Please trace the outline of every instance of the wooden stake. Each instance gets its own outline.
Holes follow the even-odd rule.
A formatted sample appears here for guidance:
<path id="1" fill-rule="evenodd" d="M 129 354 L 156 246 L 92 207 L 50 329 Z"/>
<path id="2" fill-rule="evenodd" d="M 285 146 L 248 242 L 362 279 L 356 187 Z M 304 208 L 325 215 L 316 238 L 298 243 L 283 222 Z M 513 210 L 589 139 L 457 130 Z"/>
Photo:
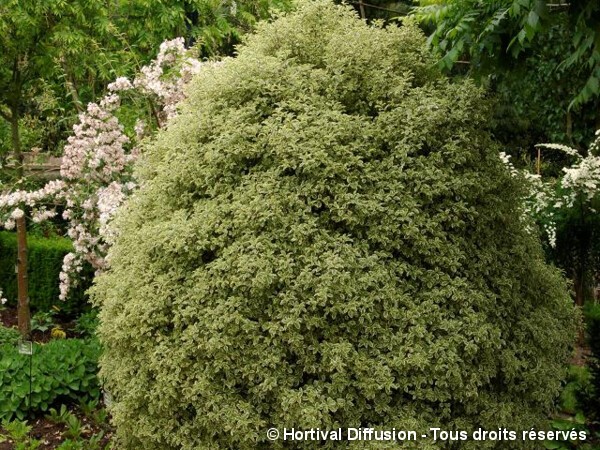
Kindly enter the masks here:
<path id="1" fill-rule="evenodd" d="M 18 280 L 18 327 L 23 339 L 28 339 L 30 334 L 30 314 L 28 290 L 27 259 L 27 246 L 26 229 L 25 216 L 16 219 L 18 246 L 18 259 L 17 264 L 18 272 L 17 276 Z"/>
<path id="2" fill-rule="evenodd" d="M 366 19 L 366 14 L 363 2 L 362 0 L 359 0 L 359 6 L 361 19 Z"/>
<path id="3" fill-rule="evenodd" d="M 538 147 L 537 162 L 537 175 L 540 175 L 541 169 L 541 151 L 540 147 Z"/>

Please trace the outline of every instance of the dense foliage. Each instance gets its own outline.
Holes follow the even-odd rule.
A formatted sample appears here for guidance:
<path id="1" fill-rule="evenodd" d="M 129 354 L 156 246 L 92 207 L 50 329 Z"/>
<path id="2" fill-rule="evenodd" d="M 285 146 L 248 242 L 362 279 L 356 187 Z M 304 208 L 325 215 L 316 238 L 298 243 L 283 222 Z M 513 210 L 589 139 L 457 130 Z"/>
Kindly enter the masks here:
<path id="1" fill-rule="evenodd" d="M 476 0 L 444 0 L 433 2 L 419 9 L 418 13 L 423 20 L 435 22 L 436 28 L 429 38 L 435 46 L 443 52 L 443 64 L 450 68 L 465 52 L 472 57 L 475 64 L 480 65 L 501 58 L 503 53 L 508 53 L 516 57 L 530 48 L 536 39 L 561 27 L 572 32 L 561 37 L 569 45 L 568 51 L 563 54 L 561 65 L 567 67 L 576 66 L 585 71 L 586 78 L 578 88 L 577 94 L 572 100 L 572 105 L 579 105 L 600 94 L 600 48 L 598 44 L 598 37 L 597 23 L 600 6 L 595 2 L 574 1 L 569 3 L 551 2 L 544 0 L 503 0 L 491 2 L 483 2 Z"/>
<path id="2" fill-rule="evenodd" d="M 594 389 L 593 395 L 590 396 L 588 408 L 592 413 L 596 421 L 600 420 L 600 305 L 588 305 L 586 312 L 586 317 L 588 325 L 587 329 L 588 333 L 588 341 L 592 355 L 589 363 Z"/>
<path id="3" fill-rule="evenodd" d="M 594 133 L 600 122 L 600 51 L 597 26 L 600 9 L 599 2 L 553 2 L 542 0 L 504 0 L 489 2 L 470 0 L 421 0 L 422 7 L 415 10 L 418 18 L 428 26 L 430 43 L 438 57 L 439 65 L 455 75 L 471 75 L 489 88 L 497 100 L 494 121 L 494 134 L 513 158 L 515 166 L 543 175 L 544 183 L 534 184 L 536 198 L 552 203 L 541 208 L 545 213 L 553 209 L 550 220 L 539 221 L 546 233 L 551 229 L 549 259 L 572 278 L 577 303 L 582 304 L 585 299 L 591 299 L 591 290 L 600 269 L 598 229 L 599 217 L 596 213 L 597 200 L 581 195 L 569 204 L 557 200 L 563 195 L 561 183 L 564 178 L 562 168 L 572 164 L 573 155 L 535 146 L 543 141 L 570 145 L 584 158 L 594 153 Z M 590 184 L 592 190 L 597 190 L 597 184 Z M 557 187 L 555 192 L 550 191 L 552 186 Z M 567 189 L 569 195 L 574 189 Z"/>
<path id="4" fill-rule="evenodd" d="M 561 144 L 538 144 L 537 147 L 548 153 L 560 154 L 571 164 L 561 168 L 558 175 L 548 177 L 530 173 L 528 169 L 520 171 L 514 167 L 508 155 L 501 153 L 510 172 L 515 176 L 522 176 L 529 188 L 529 193 L 526 203 L 526 212 L 540 227 L 546 242 L 548 254 L 573 280 L 576 304 L 582 306 L 586 300 L 593 301 L 593 287 L 596 282 L 600 265 L 600 244 L 598 232 L 600 228 L 600 217 L 597 213 L 600 201 L 598 190 L 600 183 L 600 157 L 598 153 L 600 146 L 600 129 L 586 152 L 587 156 L 583 157 L 577 149 Z"/>
<path id="5" fill-rule="evenodd" d="M 317 2 L 300 4 L 297 11 L 270 24 L 263 24 L 234 59 L 199 73 L 179 114 L 149 147 L 137 173 L 142 186 L 122 210 L 115 246 L 109 251 L 111 270 L 97 278 L 93 296 L 102 307 L 99 333 L 105 347 L 100 374 L 114 399 L 112 410 L 122 449 L 283 448 L 284 442 L 266 443 L 265 430 L 271 426 L 303 429 L 369 425 L 419 430 L 442 424 L 446 429 L 478 427 L 524 429 L 541 424 L 559 389 L 575 328 L 573 307 L 562 276 L 544 263 L 539 242 L 523 229 L 520 185 L 504 167 L 486 129 L 488 115 L 483 93 L 470 82 L 450 83 L 435 71 L 422 34 L 413 26 L 382 28 L 365 24 L 346 8 Z M 493 447 L 490 441 L 461 443 L 463 449 Z M 297 442 L 293 448 L 313 448 L 314 442 Z"/>
<path id="6" fill-rule="evenodd" d="M 99 397 L 99 388 L 96 374 L 98 357 L 101 352 L 97 340 L 66 339 L 68 340 L 55 340 L 43 345 L 34 345 L 32 358 L 31 397 L 29 372 L 30 366 L 30 356 L 21 354 L 16 346 L 9 344 L 0 345 L 0 420 L 16 417 L 22 419 L 28 415 L 46 411 L 58 402 L 69 400 L 73 401 L 86 400 Z"/>
<path id="7" fill-rule="evenodd" d="M 68 239 L 57 237 L 45 238 L 29 235 L 28 240 L 28 271 L 29 293 L 30 303 L 33 309 L 48 311 L 54 305 L 59 304 L 59 275 L 62 269 L 64 256 L 73 250 L 73 245 Z M 16 304 L 17 296 L 17 276 L 15 272 L 15 265 L 17 258 L 17 238 L 15 233 L 5 232 L 0 232 L 0 285 L 3 291 L 3 295 L 12 305 Z M 83 266 L 79 274 L 82 281 L 80 285 L 72 290 L 69 297 L 59 305 L 64 312 L 72 312 L 80 310 L 87 302 L 85 291 L 90 285 L 93 273 L 89 266 Z"/>
<path id="8" fill-rule="evenodd" d="M 194 73 L 217 62 L 202 62 L 190 56 L 190 50 L 185 49 L 183 37 L 161 43 L 156 59 L 141 68 L 133 80 L 121 76 L 107 86 L 109 91 L 98 103 L 89 103 L 85 112 L 79 115 L 79 122 L 73 126 L 73 135 L 69 137 L 60 168 L 61 179 L 48 181 L 44 186 L 30 190 L 20 182 L 16 190 L 8 190 L 0 196 L 0 223 L 8 230 L 14 229 L 18 217 L 30 216 L 34 226 L 47 228 L 50 221 L 60 214 L 67 223 L 67 234 L 72 240 L 72 251 L 65 254 L 59 277 L 60 300 L 66 300 L 71 290 L 90 274 L 84 268 L 89 264 L 97 273 L 107 268 L 106 252 L 112 240 L 111 219 L 123 200 L 133 192 L 137 185 L 132 174 L 132 167 L 141 151 L 140 141 L 150 138 L 156 129 L 165 125 L 169 119 L 177 115 L 177 105 L 185 96 L 185 88 Z"/>
<path id="9" fill-rule="evenodd" d="M 47 126 L 49 135 L 56 134 L 61 114 L 57 114 L 59 107 L 57 92 L 71 99 L 68 103 L 70 112 L 81 109 L 80 97 L 93 91 L 99 86 L 94 80 L 102 77 L 102 71 L 106 74 L 110 56 L 102 47 L 111 32 L 108 8 L 101 2 L 90 2 L 78 0 L 62 1 L 52 0 L 41 2 L 26 0 L 8 0 L 0 6 L 0 95 L 0 120 L 0 128 L 6 124 L 10 126 L 10 146 L 2 144 L 2 150 L 10 150 L 18 169 L 23 162 L 21 136 L 23 120 L 31 128 Z M 35 131 L 24 132 L 38 137 Z"/>
<path id="10" fill-rule="evenodd" d="M 16 345 L 20 337 L 19 333 L 16 329 L 12 328 L 8 328 L 0 325 L 0 346 L 6 344 L 12 345 Z"/>
<path id="11" fill-rule="evenodd" d="M 440 57 L 439 63 L 441 67 L 460 71 L 487 80 L 502 102 L 498 112 L 498 132 L 513 147 L 525 149 L 538 141 L 553 141 L 586 144 L 591 139 L 598 120 L 600 60 L 596 25 L 600 8 L 597 2 L 550 2 L 543 0 L 505 0 L 490 2 L 471 0 L 422 1 L 426 5 L 416 9 L 417 16 L 429 26 L 431 46 Z"/>

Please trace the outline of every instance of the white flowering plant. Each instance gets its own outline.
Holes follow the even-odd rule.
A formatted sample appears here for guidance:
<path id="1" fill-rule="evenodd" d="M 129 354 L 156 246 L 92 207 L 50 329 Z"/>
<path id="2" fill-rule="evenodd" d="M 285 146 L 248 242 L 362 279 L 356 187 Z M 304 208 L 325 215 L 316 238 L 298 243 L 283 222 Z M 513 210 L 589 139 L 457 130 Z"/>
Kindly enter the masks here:
<path id="1" fill-rule="evenodd" d="M 556 236 L 558 223 L 574 208 L 584 208 L 592 214 L 596 214 L 595 204 L 598 199 L 600 184 L 600 130 L 598 130 L 595 138 L 584 157 L 579 150 L 562 144 L 548 143 L 538 144 L 536 147 L 562 152 L 571 158 L 573 162 L 570 166 L 562 168 L 562 176 L 554 178 L 543 179 L 540 175 L 535 175 L 526 170 L 519 170 L 514 167 L 508 155 L 501 153 L 500 157 L 512 175 L 524 178 L 529 188 L 529 194 L 525 202 L 525 212 L 528 217 L 540 225 L 547 242 L 552 248 L 556 247 Z"/>
<path id="2" fill-rule="evenodd" d="M 60 277 L 60 298 L 65 301 L 70 290 L 78 281 L 84 262 L 88 263 L 99 273 L 107 268 L 106 254 L 114 236 L 110 222 L 119 206 L 137 187 L 132 168 L 140 153 L 142 140 L 177 114 L 177 105 L 185 96 L 185 86 L 204 63 L 190 56 L 190 52 L 184 46 L 183 37 L 161 43 L 157 58 L 141 70 L 133 80 L 121 76 L 108 85 L 108 93 L 97 103 L 89 103 L 86 110 L 81 114 L 65 147 L 60 170 L 61 179 L 49 181 L 42 189 L 32 191 L 14 190 L 0 194 L 0 221 L 5 229 L 13 229 L 17 218 L 23 216 L 27 210 L 33 223 L 40 223 L 56 217 L 61 206 L 63 219 L 67 221 L 68 227 L 67 234 L 72 239 L 74 250 L 65 256 Z M 119 115 L 124 101 L 134 104 L 147 106 L 135 108 L 137 115 L 133 133 L 127 133 Z"/>
<path id="3" fill-rule="evenodd" d="M 600 129 L 586 151 L 582 152 L 574 148 L 560 144 L 539 144 L 538 148 L 565 153 L 571 164 L 563 168 L 559 176 L 543 178 L 526 170 L 516 170 L 506 155 L 501 154 L 501 158 L 513 176 L 522 177 L 529 189 L 529 194 L 525 200 L 524 209 L 524 226 L 533 229 L 532 225 L 537 224 L 547 248 L 549 257 L 572 278 L 576 303 L 580 305 L 593 295 L 591 288 L 600 282 L 600 241 L 597 236 L 600 229 L 600 197 L 599 193 L 600 181 Z"/>

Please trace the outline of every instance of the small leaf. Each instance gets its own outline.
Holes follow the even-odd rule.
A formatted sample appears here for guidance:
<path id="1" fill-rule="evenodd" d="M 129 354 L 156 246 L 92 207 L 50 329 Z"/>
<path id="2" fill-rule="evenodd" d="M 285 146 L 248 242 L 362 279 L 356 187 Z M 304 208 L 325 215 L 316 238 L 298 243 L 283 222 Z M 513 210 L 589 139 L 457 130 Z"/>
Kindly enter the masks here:
<path id="1" fill-rule="evenodd" d="M 537 30 L 538 29 L 539 21 L 539 16 L 535 11 L 531 10 L 528 15 L 527 19 L 527 23 L 533 30 Z"/>

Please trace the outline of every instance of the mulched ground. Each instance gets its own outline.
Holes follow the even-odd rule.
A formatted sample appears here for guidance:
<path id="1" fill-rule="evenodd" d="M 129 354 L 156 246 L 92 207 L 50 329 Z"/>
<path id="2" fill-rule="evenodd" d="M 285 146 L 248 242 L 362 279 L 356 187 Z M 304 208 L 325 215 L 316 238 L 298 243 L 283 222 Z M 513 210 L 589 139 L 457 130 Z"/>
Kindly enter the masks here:
<path id="1" fill-rule="evenodd" d="M 31 438 L 41 441 L 41 445 L 37 450 L 53 450 L 60 446 L 68 437 L 64 434 L 67 430 L 67 426 L 63 424 L 58 424 L 41 417 L 28 422 L 32 425 Z M 81 438 L 86 440 L 93 435 L 98 433 L 103 430 L 92 422 L 77 410 L 71 410 L 72 413 L 79 417 L 83 424 Z M 112 431 L 104 430 L 104 435 L 101 441 L 100 449 L 108 445 L 112 437 Z M 13 442 L 0 443 L 0 450 L 14 450 L 15 446 Z M 0 434 L 5 432 L 0 426 Z"/>
<path id="2" fill-rule="evenodd" d="M 18 324 L 17 315 L 17 307 L 5 307 L 0 310 L 0 323 L 6 327 L 12 327 L 17 328 Z M 74 330 L 75 322 L 71 320 L 61 320 L 60 316 L 58 315 L 53 318 L 55 326 L 59 327 L 67 333 L 67 337 L 72 338 L 80 337 L 80 335 Z M 51 329 L 43 332 L 39 330 L 33 330 L 31 334 L 31 340 L 40 343 L 46 343 L 51 340 Z"/>
<path id="3" fill-rule="evenodd" d="M 0 309 L 0 321 L 4 326 L 9 327 L 17 327 L 17 313 L 16 308 L 6 307 Z"/>

